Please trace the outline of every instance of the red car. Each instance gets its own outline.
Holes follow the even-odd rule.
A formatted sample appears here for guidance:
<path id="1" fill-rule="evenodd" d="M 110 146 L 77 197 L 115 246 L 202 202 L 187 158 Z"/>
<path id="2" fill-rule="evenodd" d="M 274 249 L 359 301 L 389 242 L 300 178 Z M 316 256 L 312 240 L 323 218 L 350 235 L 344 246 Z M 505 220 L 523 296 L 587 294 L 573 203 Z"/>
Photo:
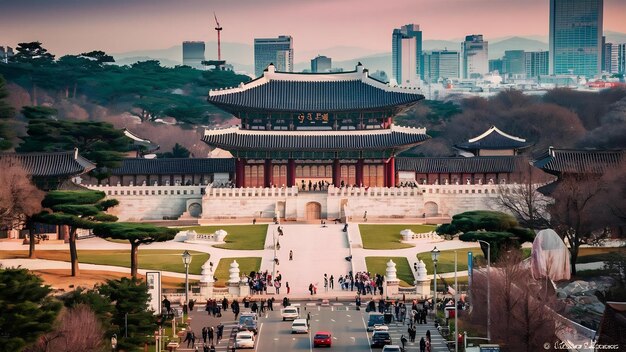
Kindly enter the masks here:
<path id="1" fill-rule="evenodd" d="M 318 331 L 314 336 L 314 338 L 313 343 L 314 347 L 324 346 L 331 347 L 332 341 L 332 336 L 330 332 L 324 331 Z"/>

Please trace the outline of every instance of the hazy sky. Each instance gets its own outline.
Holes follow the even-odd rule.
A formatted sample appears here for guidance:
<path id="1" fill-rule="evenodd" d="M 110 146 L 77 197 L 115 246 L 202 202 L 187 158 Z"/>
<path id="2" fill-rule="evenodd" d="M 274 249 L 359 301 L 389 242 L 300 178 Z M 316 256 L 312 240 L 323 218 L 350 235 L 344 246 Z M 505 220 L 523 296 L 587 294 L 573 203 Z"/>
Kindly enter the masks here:
<path id="1" fill-rule="evenodd" d="M 546 37 L 548 33 L 549 0 L 0 0 L 0 45 L 14 45 L 18 42 L 39 40 L 56 55 L 100 49 L 113 53 L 133 50 L 166 48 L 178 44 L 184 40 L 216 41 L 213 16 L 215 10 L 223 28 L 222 41 L 252 44 L 254 37 L 275 36 L 281 34 L 293 35 L 295 50 L 313 50 L 341 46 L 355 46 L 380 51 L 390 51 L 391 29 L 407 23 L 416 23 L 421 26 L 424 39 L 458 39 L 467 34 L 484 34 L 486 39 L 517 35 L 538 35 Z M 604 0 L 604 31 L 626 32 L 626 0 Z"/>

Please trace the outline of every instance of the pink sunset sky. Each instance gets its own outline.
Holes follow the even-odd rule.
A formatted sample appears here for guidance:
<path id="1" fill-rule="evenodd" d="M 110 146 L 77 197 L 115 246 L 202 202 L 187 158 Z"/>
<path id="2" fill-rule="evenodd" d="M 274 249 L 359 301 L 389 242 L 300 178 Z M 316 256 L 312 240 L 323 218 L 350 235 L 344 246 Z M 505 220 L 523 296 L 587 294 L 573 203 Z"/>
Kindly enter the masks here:
<path id="1" fill-rule="evenodd" d="M 408 23 L 419 23 L 423 32 L 423 39 L 457 40 L 468 34 L 483 34 L 487 40 L 509 36 L 548 36 L 549 0 L 0 0 L 0 45 L 14 45 L 18 42 L 39 40 L 53 53 L 60 55 L 98 49 L 113 53 L 145 49 L 167 48 L 187 40 L 216 41 L 213 14 L 215 10 L 223 28 L 222 41 L 252 44 L 255 37 L 265 37 L 286 34 L 293 36 L 295 49 L 312 50 L 341 46 L 354 46 L 380 51 L 389 51 L 392 29 Z M 604 31 L 626 32 L 626 0 L 604 0 Z"/>

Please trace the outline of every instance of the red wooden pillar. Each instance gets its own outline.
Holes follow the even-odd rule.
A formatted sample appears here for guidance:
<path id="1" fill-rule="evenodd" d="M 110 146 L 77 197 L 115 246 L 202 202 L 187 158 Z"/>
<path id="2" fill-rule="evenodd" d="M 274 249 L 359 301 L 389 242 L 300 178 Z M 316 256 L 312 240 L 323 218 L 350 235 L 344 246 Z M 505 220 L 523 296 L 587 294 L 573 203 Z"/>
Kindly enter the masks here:
<path id="1" fill-rule="evenodd" d="M 388 187 L 395 187 L 396 184 L 395 179 L 395 158 L 391 157 L 388 162 L 388 183 Z"/>
<path id="2" fill-rule="evenodd" d="M 339 187 L 341 186 L 340 182 L 341 176 L 341 171 L 339 159 L 334 159 L 332 167 L 333 183 L 335 187 Z"/>
<path id="3" fill-rule="evenodd" d="M 272 175 L 273 173 L 272 160 L 270 159 L 265 159 L 264 170 L 264 187 L 271 187 L 273 179 Z"/>
<path id="4" fill-rule="evenodd" d="M 245 165 L 246 163 L 244 159 L 236 159 L 236 168 L 235 183 L 237 188 L 241 188 L 245 187 Z"/>
<path id="5" fill-rule="evenodd" d="M 363 184 L 363 179 L 364 163 L 363 159 L 359 159 L 357 160 L 356 169 L 356 181 L 357 187 L 361 187 Z"/>
<path id="6" fill-rule="evenodd" d="M 296 181 L 295 182 L 296 170 L 295 160 L 293 159 L 288 159 L 287 170 L 287 187 L 291 187 L 295 185 Z"/>

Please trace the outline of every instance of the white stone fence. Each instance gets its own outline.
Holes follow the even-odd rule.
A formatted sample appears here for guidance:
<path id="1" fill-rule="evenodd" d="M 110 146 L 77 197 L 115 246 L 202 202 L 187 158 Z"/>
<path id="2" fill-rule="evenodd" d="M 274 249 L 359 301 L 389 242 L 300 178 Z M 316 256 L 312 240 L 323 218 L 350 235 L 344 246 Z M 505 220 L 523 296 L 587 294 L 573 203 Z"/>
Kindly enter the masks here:
<path id="1" fill-rule="evenodd" d="M 298 196 L 298 187 L 295 186 L 287 188 L 279 187 L 265 188 L 261 187 L 255 188 L 214 188 L 209 186 L 205 189 L 206 197 L 225 197 L 223 198 L 242 197 L 283 197 Z"/>
<path id="2" fill-rule="evenodd" d="M 214 233 L 208 234 L 199 234 L 195 231 L 191 230 L 181 231 L 177 233 L 176 237 L 181 241 L 188 243 L 193 243 L 216 242 L 224 242 L 225 237 L 227 236 L 227 231 L 220 229 Z"/>
<path id="3" fill-rule="evenodd" d="M 200 198 L 202 194 L 202 189 L 204 186 L 151 186 L 144 185 L 138 186 L 124 186 L 116 185 L 118 186 L 100 185 L 88 185 L 87 188 L 94 190 L 103 191 L 108 197 L 125 196 L 177 196 L 175 197 L 184 196 L 195 196 Z"/>
<path id="4" fill-rule="evenodd" d="M 425 233 L 415 233 L 411 230 L 410 229 L 406 229 L 399 232 L 402 236 L 402 241 L 405 242 L 424 240 L 432 240 L 436 241 L 443 240 L 435 231 L 433 231 Z"/>
<path id="5" fill-rule="evenodd" d="M 372 197 L 387 196 L 417 196 L 422 194 L 418 187 L 393 187 L 389 188 L 385 187 L 338 187 L 330 186 L 328 190 L 328 196 L 368 196 Z"/>

